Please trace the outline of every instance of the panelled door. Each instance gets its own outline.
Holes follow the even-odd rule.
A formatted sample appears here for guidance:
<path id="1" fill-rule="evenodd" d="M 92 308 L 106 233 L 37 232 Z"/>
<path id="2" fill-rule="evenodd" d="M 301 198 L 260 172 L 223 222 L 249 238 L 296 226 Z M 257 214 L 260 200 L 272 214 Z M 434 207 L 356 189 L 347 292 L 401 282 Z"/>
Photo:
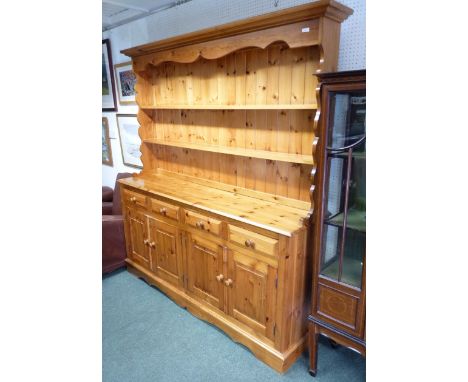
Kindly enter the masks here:
<path id="1" fill-rule="evenodd" d="M 174 226 L 152 218 L 148 217 L 149 236 L 147 246 L 149 247 L 152 270 L 156 275 L 169 282 L 177 286 L 183 286 L 182 277 L 181 247 L 178 236 L 178 228 Z"/>
<path id="2" fill-rule="evenodd" d="M 277 261 L 265 256 L 257 256 L 247 255 L 238 251 L 230 249 L 228 256 L 228 277 L 225 281 L 228 291 L 228 313 L 237 320 L 252 328 L 256 332 L 261 334 L 271 339 L 274 339 L 275 331 L 274 325 L 276 321 L 274 315 L 276 306 L 277 284 Z"/>
<path id="3" fill-rule="evenodd" d="M 224 276 L 224 264 L 223 260 L 224 252 L 223 247 L 208 240 L 203 239 L 197 236 L 189 235 L 188 241 L 187 252 L 188 289 L 193 295 L 202 300 L 217 308 L 224 310 L 224 296 L 225 290 L 223 282 Z"/>
<path id="4" fill-rule="evenodd" d="M 129 225 L 128 227 L 130 236 L 129 250 L 130 256 L 134 261 L 147 268 L 150 269 L 150 259 L 148 246 L 146 245 L 148 236 L 146 222 L 146 215 L 135 208 L 126 207 Z"/>

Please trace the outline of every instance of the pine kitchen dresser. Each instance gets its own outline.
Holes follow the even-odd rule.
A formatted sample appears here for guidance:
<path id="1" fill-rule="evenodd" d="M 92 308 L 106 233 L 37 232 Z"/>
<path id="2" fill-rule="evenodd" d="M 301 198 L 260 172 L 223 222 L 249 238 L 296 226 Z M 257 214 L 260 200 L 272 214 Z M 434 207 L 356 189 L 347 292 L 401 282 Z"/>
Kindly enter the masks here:
<path id="1" fill-rule="evenodd" d="M 219 327 L 235 341 L 245 345 L 261 360 L 279 372 L 285 372 L 303 351 L 307 343 L 307 315 L 309 310 L 311 263 L 308 247 L 309 223 L 313 209 L 314 148 L 316 141 L 313 129 L 316 107 L 316 72 L 336 70 L 341 22 L 353 11 L 335 1 L 318 1 L 311 3 L 128 49 L 122 52 L 131 57 L 136 76 L 139 130 L 143 168 L 140 173 L 120 181 L 122 197 L 129 271 L 144 279 L 196 316 Z"/>

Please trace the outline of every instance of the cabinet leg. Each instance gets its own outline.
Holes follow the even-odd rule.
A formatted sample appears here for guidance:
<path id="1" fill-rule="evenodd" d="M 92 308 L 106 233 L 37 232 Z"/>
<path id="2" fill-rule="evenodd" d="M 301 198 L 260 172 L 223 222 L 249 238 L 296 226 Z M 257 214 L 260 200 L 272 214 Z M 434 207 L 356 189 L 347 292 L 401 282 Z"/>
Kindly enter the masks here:
<path id="1" fill-rule="evenodd" d="M 316 329 L 316 325 L 314 324 L 309 324 L 309 374 L 314 377 L 316 376 L 317 370 L 317 360 L 318 340 L 318 333 Z"/>

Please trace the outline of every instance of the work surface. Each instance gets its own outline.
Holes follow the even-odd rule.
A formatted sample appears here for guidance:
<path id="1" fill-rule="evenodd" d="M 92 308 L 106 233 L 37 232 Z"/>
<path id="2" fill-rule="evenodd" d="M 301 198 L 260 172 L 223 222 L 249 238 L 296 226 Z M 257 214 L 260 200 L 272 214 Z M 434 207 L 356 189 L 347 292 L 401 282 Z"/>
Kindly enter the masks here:
<path id="1" fill-rule="evenodd" d="M 249 224 L 288 236 L 303 227 L 303 219 L 307 214 L 307 210 L 284 205 L 273 201 L 263 200 L 250 196 L 215 188 L 165 174 L 156 174 L 149 177 L 140 176 L 119 180 L 122 184 L 191 206 L 235 220 Z"/>
<path id="2" fill-rule="evenodd" d="M 118 271 L 103 279 L 102 289 L 103 313 L 103 382 L 208 382 L 212 381 L 239 382 L 287 381 L 306 382 L 344 381 L 349 382 L 365 381 L 365 360 L 353 351 L 340 347 L 333 350 L 325 339 L 319 345 L 319 372 L 315 379 L 308 374 L 308 358 L 306 353 L 282 376 L 260 361 L 245 348 L 235 343 L 228 337 L 214 327 L 196 318 L 173 302 L 155 288 L 149 288 L 147 284 L 125 271 Z"/>

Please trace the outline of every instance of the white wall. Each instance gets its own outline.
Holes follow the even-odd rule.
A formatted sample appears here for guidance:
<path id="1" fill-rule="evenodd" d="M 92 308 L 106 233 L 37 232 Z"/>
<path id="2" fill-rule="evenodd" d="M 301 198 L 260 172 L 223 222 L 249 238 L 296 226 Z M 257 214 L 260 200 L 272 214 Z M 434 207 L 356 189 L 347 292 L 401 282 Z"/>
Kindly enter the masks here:
<path id="1" fill-rule="evenodd" d="M 111 39 L 112 56 L 114 65 L 120 63 L 129 61 L 128 57 L 120 53 L 121 50 L 173 36 L 186 33 L 277 10 L 310 2 L 309 0 L 193 0 L 184 4 L 152 15 L 104 32 L 102 37 Z M 366 27 L 365 22 L 366 7 L 365 0 L 341 0 L 340 2 L 352 8 L 354 12 L 342 25 L 341 29 L 340 52 L 338 70 L 347 70 L 362 69 L 366 67 L 365 34 Z M 114 167 L 102 165 L 102 179 L 103 185 L 114 186 L 116 174 L 120 172 L 135 172 L 135 169 L 123 165 L 117 128 L 115 113 L 103 113 L 103 116 L 108 116 Z M 137 106 L 122 106 L 118 105 L 118 113 L 136 114 Z M 277 2 L 277 7 L 273 6 Z"/>

